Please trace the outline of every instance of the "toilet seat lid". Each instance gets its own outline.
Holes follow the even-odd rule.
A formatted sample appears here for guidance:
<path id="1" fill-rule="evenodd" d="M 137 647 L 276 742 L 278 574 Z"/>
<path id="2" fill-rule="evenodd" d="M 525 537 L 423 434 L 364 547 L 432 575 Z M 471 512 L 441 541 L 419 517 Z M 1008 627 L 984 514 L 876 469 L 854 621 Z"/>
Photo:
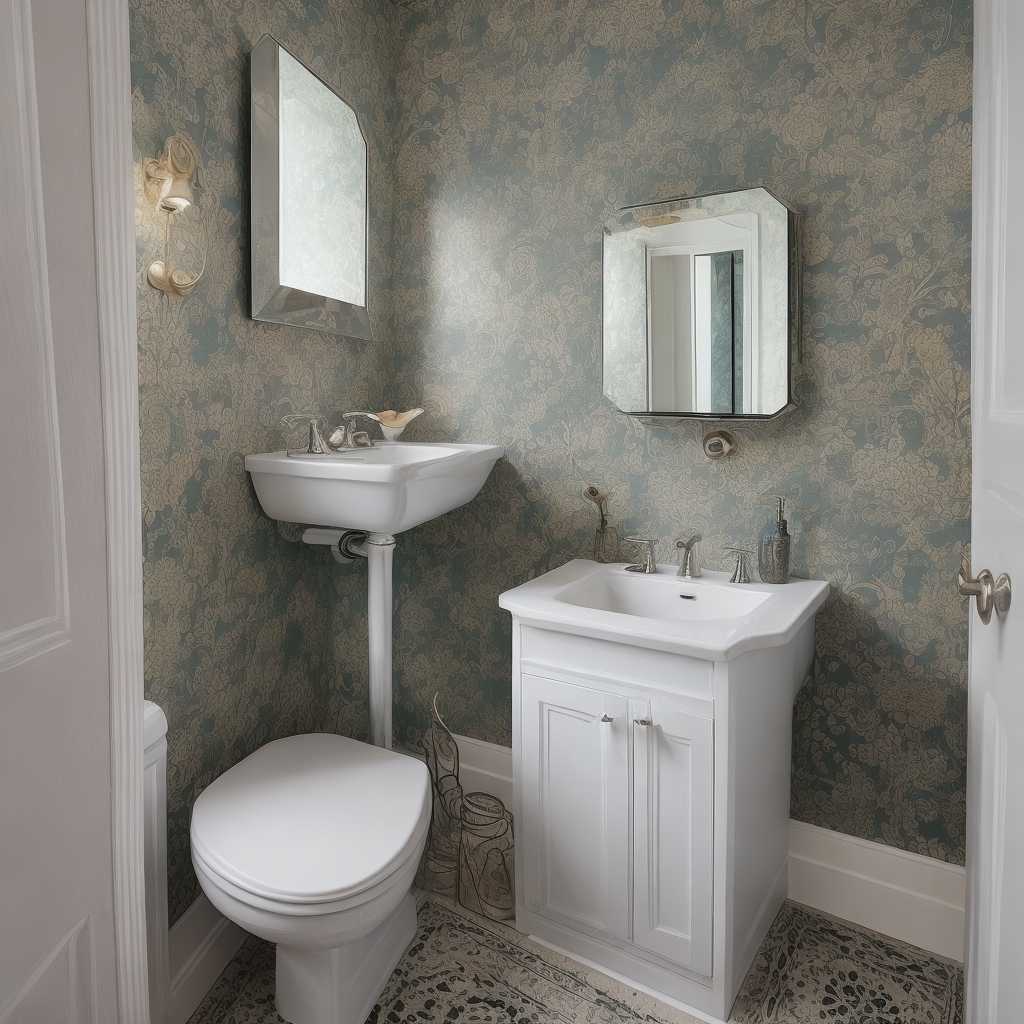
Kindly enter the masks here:
<path id="1" fill-rule="evenodd" d="M 307 734 L 269 742 L 211 783 L 194 804 L 191 827 L 192 846 L 207 868 L 244 890 L 266 898 L 299 903 L 321 903 L 357 894 L 388 877 L 404 863 L 424 833 L 430 819 L 430 788 L 427 767 L 415 758 L 336 735 Z"/>

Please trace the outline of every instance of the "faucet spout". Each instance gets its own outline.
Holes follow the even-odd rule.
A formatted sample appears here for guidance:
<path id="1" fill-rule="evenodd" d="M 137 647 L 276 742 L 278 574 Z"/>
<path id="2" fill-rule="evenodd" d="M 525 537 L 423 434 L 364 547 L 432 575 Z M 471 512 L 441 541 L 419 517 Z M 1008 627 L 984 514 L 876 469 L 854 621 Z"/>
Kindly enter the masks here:
<path id="1" fill-rule="evenodd" d="M 645 574 L 657 574 L 657 567 L 655 553 L 655 541 L 652 539 L 637 537 L 624 538 L 626 543 L 638 545 L 643 549 L 643 559 L 637 563 L 625 566 L 627 571 Z"/>
<path id="2" fill-rule="evenodd" d="M 703 539 L 701 533 L 695 533 L 687 539 L 677 539 L 675 543 L 676 548 L 681 552 L 679 569 L 677 575 L 686 578 L 696 578 L 702 575 L 699 552 L 699 544 Z"/>
<path id="3" fill-rule="evenodd" d="M 355 412 L 350 412 L 342 414 L 342 424 L 332 432 L 327 440 L 328 445 L 334 450 L 368 447 L 375 447 L 374 442 L 367 431 L 355 430 L 355 423 L 361 416 L 380 423 L 379 417 L 373 413 Z"/>

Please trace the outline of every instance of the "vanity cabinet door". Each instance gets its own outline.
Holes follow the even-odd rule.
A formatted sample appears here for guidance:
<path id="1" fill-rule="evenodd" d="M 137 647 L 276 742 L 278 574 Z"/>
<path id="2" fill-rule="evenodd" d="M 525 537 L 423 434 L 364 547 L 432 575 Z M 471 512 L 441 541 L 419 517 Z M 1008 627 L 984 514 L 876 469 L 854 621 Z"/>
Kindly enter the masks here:
<path id="1" fill-rule="evenodd" d="M 627 699 L 574 684 L 526 674 L 522 676 L 522 825 L 516 848 L 524 857 L 525 900 L 529 909 L 571 927 L 614 938 L 629 938 L 629 783 Z"/>
<path id="2" fill-rule="evenodd" d="M 702 975 L 712 975 L 713 799 L 713 720 L 684 712 L 670 697 L 656 697 L 649 701 L 631 700 L 629 710 L 633 739 L 634 833 L 633 944 Z"/>

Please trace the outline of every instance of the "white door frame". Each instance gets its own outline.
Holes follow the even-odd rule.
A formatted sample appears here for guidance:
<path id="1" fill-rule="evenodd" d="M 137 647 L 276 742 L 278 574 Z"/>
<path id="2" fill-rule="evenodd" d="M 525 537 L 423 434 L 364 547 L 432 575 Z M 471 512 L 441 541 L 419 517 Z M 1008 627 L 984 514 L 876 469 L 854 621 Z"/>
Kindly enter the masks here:
<path id="1" fill-rule="evenodd" d="M 139 456 L 136 289 L 129 21 L 127 0 L 86 0 L 90 91 L 93 195 L 102 403 L 109 609 L 110 711 L 114 909 L 119 1020 L 123 1024 L 148 1024 L 149 1014 L 144 878 L 143 815 L 143 653 L 141 488 Z"/>

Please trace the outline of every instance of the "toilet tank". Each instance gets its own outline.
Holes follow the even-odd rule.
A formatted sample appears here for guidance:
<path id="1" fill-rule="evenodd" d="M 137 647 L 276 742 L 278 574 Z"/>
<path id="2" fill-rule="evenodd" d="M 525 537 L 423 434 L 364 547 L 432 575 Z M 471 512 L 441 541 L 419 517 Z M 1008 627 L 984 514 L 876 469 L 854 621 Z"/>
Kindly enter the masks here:
<path id="1" fill-rule="evenodd" d="M 166 827 L 166 717 L 159 706 L 147 700 L 144 709 L 144 831 L 145 891 L 151 1024 L 166 1024 L 169 994 L 169 966 Z"/>

